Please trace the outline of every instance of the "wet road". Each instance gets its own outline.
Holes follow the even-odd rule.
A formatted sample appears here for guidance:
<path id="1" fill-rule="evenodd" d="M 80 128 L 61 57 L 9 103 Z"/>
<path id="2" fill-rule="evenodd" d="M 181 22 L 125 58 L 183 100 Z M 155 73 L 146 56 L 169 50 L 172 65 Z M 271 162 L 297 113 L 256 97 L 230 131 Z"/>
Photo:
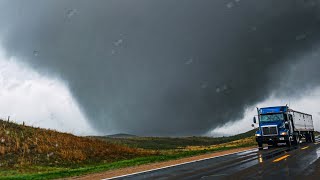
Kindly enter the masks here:
<path id="1" fill-rule="evenodd" d="M 115 179 L 128 179 L 132 180 L 149 179 L 276 179 L 320 179 L 320 140 L 318 136 L 316 139 L 317 143 L 304 143 L 290 148 L 283 146 L 275 148 L 265 148 L 261 151 L 255 149 L 215 158 L 172 167 L 148 172 L 121 177 Z"/>

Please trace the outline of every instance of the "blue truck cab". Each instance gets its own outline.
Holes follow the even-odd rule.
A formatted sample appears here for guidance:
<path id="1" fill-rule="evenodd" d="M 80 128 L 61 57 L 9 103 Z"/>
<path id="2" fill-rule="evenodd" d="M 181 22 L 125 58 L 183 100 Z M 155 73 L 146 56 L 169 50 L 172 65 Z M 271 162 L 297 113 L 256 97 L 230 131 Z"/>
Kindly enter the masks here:
<path id="1" fill-rule="evenodd" d="M 290 127 L 291 124 L 289 120 L 288 113 L 288 107 L 286 106 L 278 106 L 274 107 L 268 107 L 257 109 L 258 111 L 259 127 L 255 134 L 256 138 L 256 140 L 260 149 L 261 149 L 263 144 L 274 145 L 272 146 L 277 146 L 278 143 L 286 143 L 287 145 L 291 145 L 291 141 L 290 136 L 292 134 L 292 130 Z M 254 123 L 256 123 L 256 118 L 254 118 Z"/>

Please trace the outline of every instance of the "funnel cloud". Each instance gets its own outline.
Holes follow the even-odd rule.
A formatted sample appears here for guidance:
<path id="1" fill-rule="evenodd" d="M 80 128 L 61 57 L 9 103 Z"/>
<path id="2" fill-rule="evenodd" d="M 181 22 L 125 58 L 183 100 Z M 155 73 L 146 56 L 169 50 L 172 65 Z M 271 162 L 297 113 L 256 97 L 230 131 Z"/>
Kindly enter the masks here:
<path id="1" fill-rule="evenodd" d="M 139 135 L 201 135 L 218 126 L 241 119 L 246 108 L 264 100 L 272 94 L 302 96 L 304 92 L 319 85 L 319 41 L 320 23 L 319 0 L 243 0 L 239 1 L 209 0 L 198 1 L 146 0 L 125 1 L 121 0 L 98 1 L 76 0 L 64 1 L 60 0 L 44 1 L 36 1 L 2 0 L 0 4 L 0 40 L 8 56 L 14 56 L 27 63 L 39 72 L 51 76 L 58 76 L 66 82 L 72 94 L 87 117 L 92 127 L 103 134 L 113 131 L 132 133 Z"/>

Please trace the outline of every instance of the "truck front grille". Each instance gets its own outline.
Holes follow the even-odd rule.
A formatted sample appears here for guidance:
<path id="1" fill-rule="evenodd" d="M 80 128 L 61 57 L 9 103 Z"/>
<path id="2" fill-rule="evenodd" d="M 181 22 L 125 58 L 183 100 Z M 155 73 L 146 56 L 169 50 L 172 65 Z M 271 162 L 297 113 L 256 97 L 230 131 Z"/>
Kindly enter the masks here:
<path id="1" fill-rule="evenodd" d="M 272 126 L 270 127 L 262 127 L 263 136 L 264 135 L 278 135 L 277 127 L 276 126 Z"/>

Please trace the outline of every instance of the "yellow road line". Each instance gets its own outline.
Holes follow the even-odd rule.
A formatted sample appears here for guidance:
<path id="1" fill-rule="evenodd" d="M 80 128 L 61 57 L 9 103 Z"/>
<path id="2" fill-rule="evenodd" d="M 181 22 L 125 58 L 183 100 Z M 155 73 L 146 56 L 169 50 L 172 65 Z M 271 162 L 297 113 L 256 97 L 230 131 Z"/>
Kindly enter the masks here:
<path id="1" fill-rule="evenodd" d="M 315 144 L 316 145 L 320 143 L 317 142 L 313 144 Z"/>
<path id="2" fill-rule="evenodd" d="M 284 159 L 285 159 L 291 155 L 285 155 L 281 157 L 274 160 L 272 161 L 274 162 L 278 162 Z"/>
<path id="3" fill-rule="evenodd" d="M 309 148 L 309 146 L 304 147 L 300 149 L 303 150 Z"/>

